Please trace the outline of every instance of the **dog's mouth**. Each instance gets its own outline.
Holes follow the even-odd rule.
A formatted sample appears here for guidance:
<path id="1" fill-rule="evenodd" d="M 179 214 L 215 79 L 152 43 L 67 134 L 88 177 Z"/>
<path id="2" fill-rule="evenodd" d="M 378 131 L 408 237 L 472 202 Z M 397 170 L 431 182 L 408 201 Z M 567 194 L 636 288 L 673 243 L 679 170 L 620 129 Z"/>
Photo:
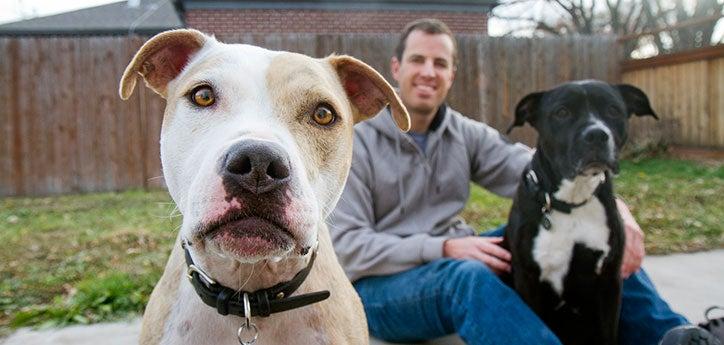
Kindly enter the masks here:
<path id="1" fill-rule="evenodd" d="M 619 169 L 618 163 L 616 157 L 617 155 L 615 151 L 607 150 L 584 150 L 579 147 L 579 151 L 574 152 L 573 166 L 575 175 L 589 176 L 607 172 L 617 173 Z"/>
<path id="2" fill-rule="evenodd" d="M 199 233 L 199 237 L 208 244 L 215 246 L 224 254 L 230 255 L 240 258 L 257 258 L 273 256 L 282 257 L 289 253 L 295 246 L 295 238 L 289 229 L 281 223 L 264 217 L 256 216 L 232 215 L 203 227 Z"/>
<path id="3" fill-rule="evenodd" d="M 605 172 L 610 172 L 617 173 L 619 168 L 617 162 L 613 161 L 592 161 L 590 162 L 583 162 L 579 164 L 576 170 L 576 175 L 590 176 L 598 174 Z"/>

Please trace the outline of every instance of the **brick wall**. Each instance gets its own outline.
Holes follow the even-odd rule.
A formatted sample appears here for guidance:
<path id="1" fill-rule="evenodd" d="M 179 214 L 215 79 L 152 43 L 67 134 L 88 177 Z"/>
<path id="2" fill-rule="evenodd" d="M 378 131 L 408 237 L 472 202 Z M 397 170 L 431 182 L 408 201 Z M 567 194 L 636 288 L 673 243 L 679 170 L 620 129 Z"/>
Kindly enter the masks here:
<path id="1" fill-rule="evenodd" d="M 186 11 L 186 26 L 217 35 L 246 33 L 399 33 L 406 23 L 419 18 L 432 17 L 444 21 L 454 33 L 487 34 L 487 15 L 479 12 L 438 12 L 416 11 L 343 11 L 321 10 L 283 10 L 261 9 L 237 10 L 217 10 L 195 9 Z"/>

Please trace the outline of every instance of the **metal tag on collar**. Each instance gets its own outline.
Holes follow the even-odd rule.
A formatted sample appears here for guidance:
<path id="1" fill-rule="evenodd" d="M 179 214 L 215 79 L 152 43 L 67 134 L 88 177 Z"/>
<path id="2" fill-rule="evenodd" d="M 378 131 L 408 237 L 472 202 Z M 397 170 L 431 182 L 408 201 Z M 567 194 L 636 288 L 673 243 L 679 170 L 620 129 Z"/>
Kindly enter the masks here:
<path id="1" fill-rule="evenodd" d="M 534 170 L 530 169 L 527 174 L 528 176 L 536 185 L 539 184 L 539 181 L 537 176 Z"/>
<path id="2" fill-rule="evenodd" d="M 237 331 L 237 338 L 240 344 L 241 345 L 251 345 L 255 344 L 258 337 L 258 329 L 256 325 L 251 322 L 251 309 L 249 300 L 248 293 L 243 293 L 244 310 L 244 314 L 245 322 L 241 325 Z M 245 338 L 246 335 L 249 338 Z"/>
<path id="3" fill-rule="evenodd" d="M 542 218 L 541 223 L 541 224 L 546 230 L 550 230 L 552 227 L 551 221 L 547 213 L 545 213 Z"/>
<path id="4" fill-rule="evenodd" d="M 544 193 L 545 200 L 545 204 L 542 208 L 541 210 L 542 214 L 541 224 L 546 230 L 550 230 L 552 226 L 550 218 L 550 212 L 552 207 L 550 195 L 548 193 Z"/>

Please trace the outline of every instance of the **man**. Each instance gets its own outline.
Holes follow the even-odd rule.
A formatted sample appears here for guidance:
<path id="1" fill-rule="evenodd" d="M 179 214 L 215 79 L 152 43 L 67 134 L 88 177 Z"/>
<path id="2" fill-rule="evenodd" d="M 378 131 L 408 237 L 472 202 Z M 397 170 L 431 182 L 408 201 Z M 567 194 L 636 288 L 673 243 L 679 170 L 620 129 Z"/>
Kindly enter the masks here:
<path id="1" fill-rule="evenodd" d="M 330 220 L 330 229 L 338 257 L 362 299 L 372 335 L 389 341 L 407 342 L 430 339 L 456 332 L 469 344 L 559 344 L 558 339 L 509 287 L 500 281 L 496 274 L 510 270 L 510 253 L 500 246 L 502 230 L 481 237 L 458 216 L 469 196 L 469 180 L 499 195 L 510 197 L 514 194 L 520 174 L 531 157 L 530 149 L 520 144 L 510 144 L 494 129 L 464 117 L 443 103 L 455 77 L 456 47 L 453 35 L 443 22 L 426 19 L 412 22 L 405 28 L 391 65 L 393 77 L 399 84 L 399 93 L 411 116 L 412 126 L 408 134 L 398 132 L 389 114 L 356 126 L 352 168 L 342 197 Z M 624 204 L 618 203 L 626 224 L 627 248 L 622 270 L 625 277 L 620 332 L 621 344 L 656 344 L 669 329 L 689 323 L 681 316 L 674 313 L 658 295 L 645 273 L 639 269 L 643 255 L 643 234 Z"/>

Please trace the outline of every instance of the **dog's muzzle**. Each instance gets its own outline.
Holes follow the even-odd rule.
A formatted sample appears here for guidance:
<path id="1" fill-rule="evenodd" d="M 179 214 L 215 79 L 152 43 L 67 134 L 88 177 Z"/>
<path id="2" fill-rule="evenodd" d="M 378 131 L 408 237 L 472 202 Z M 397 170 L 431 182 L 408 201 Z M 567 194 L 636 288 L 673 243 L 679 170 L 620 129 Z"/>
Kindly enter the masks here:
<path id="1" fill-rule="evenodd" d="M 618 166 L 616 159 L 616 149 L 613 138 L 611 138 L 611 134 L 599 126 L 592 126 L 585 129 L 580 135 L 575 155 L 577 157 L 575 165 L 575 174 L 583 174 L 598 173 L 607 170 L 617 172 Z"/>

